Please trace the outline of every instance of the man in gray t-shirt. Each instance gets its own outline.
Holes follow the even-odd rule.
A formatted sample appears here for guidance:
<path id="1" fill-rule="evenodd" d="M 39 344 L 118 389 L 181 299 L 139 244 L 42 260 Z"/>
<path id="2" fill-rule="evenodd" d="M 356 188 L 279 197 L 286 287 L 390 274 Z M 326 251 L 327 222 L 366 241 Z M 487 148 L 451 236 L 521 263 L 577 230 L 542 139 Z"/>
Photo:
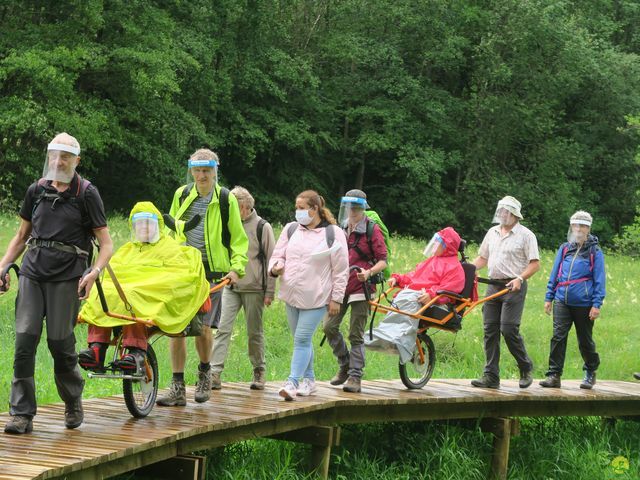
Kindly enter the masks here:
<path id="1" fill-rule="evenodd" d="M 520 371 L 519 388 L 526 388 L 531 385 L 533 364 L 526 351 L 523 339 L 519 331 L 527 289 L 527 280 L 539 270 L 539 255 L 536 237 L 531 231 L 519 223 L 522 218 L 520 202 L 513 197 L 507 196 L 498 202 L 493 222 L 498 224 L 490 229 L 485 236 L 480 248 L 478 256 L 473 262 L 478 270 L 488 265 L 488 275 L 490 279 L 504 282 L 511 292 L 495 299 L 487 301 L 483 306 L 484 346 L 486 362 L 482 377 L 471 382 L 473 386 L 484 388 L 498 388 L 500 384 L 499 370 L 500 352 L 500 333 L 504 337 L 507 347 L 516 360 Z M 504 287 L 496 285 L 489 285 L 486 292 L 487 296 L 493 295 Z"/>

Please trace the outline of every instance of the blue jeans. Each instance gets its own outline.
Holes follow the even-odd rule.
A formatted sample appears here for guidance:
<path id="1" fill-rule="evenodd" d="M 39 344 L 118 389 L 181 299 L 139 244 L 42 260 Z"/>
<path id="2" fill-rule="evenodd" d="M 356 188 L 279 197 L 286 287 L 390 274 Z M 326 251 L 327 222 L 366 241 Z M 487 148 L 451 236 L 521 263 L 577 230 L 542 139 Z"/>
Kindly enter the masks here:
<path id="1" fill-rule="evenodd" d="M 313 334 L 327 313 L 327 308 L 323 306 L 315 309 L 299 309 L 286 304 L 286 310 L 288 323 L 294 338 L 294 346 L 289 378 L 297 387 L 300 378 L 315 379 L 313 368 L 314 352 L 312 341 Z"/>

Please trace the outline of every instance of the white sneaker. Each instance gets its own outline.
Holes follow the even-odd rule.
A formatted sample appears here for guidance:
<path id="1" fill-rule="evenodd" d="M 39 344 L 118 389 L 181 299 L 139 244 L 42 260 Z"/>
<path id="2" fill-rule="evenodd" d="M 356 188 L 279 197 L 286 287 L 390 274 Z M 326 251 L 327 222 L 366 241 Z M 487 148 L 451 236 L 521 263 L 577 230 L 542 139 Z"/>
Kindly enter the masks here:
<path id="1" fill-rule="evenodd" d="M 304 378 L 299 386 L 297 394 L 300 396 L 309 396 L 315 394 L 317 390 L 316 383 L 313 379 Z"/>
<path id="2" fill-rule="evenodd" d="M 285 399 L 285 401 L 292 401 L 298 395 L 298 390 L 294 384 L 294 383 L 288 380 L 279 391 L 279 396 Z"/>

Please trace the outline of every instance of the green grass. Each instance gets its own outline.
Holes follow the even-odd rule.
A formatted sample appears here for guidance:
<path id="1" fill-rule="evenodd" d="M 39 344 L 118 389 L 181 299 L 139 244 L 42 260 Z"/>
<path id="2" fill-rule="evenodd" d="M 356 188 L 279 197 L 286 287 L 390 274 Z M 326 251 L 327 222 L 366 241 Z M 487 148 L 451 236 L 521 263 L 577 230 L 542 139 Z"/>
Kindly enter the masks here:
<path id="1" fill-rule="evenodd" d="M 342 446 L 335 449 L 330 474 L 336 479 L 379 478 L 436 479 L 485 478 L 491 438 L 477 430 L 470 431 L 442 424 L 418 423 L 353 426 L 345 427 Z M 629 422 L 619 423 L 614 430 L 602 430 L 598 419 L 524 419 L 521 436 L 512 440 L 509 479 L 543 479 L 640 478 L 640 423 Z M 602 360 L 598 374 L 600 379 L 630 380 L 631 372 L 640 370 L 639 339 L 637 317 L 640 263 L 632 258 L 608 254 L 606 258 L 607 272 L 607 297 L 593 334 Z M 210 452 L 209 478 L 305 478 L 301 467 L 306 447 L 270 440 L 258 440 L 240 443 Z M 481 313 L 479 309 L 466 317 L 463 330 L 456 335 L 442 331 L 433 335 L 438 357 L 433 378 L 473 378 L 481 373 L 484 362 Z M 543 311 L 544 292 L 555 252 L 542 251 L 542 269 L 531 279 L 521 331 L 535 366 L 535 377 L 542 378 L 546 370 L 552 321 Z M 266 310 L 264 319 L 267 357 L 267 380 L 283 381 L 288 373 L 292 344 L 287 325 L 283 303 L 278 301 Z M 0 360 L 7 366 L 0 371 L 0 401 L 8 402 L 12 371 L 14 331 L 13 323 L 14 290 L 0 298 Z M 223 381 L 250 381 L 251 367 L 246 354 L 246 328 L 242 313 L 238 318 Z M 36 379 L 38 402 L 42 404 L 59 401 L 52 375 L 53 365 L 45 343 L 41 341 L 37 360 Z M 423 241 L 396 236 L 393 240 L 393 271 L 407 271 L 422 259 Z M 397 358 L 368 351 L 365 378 L 397 378 Z M 316 375 L 322 381 L 335 374 L 336 365 L 329 347 L 316 348 Z M 564 378 L 582 378 L 582 363 L 572 332 L 568 344 Z M 86 383 L 85 398 L 122 392 L 119 382 L 91 380 Z M 171 371 L 166 338 L 160 338 L 154 345 L 159 355 L 161 387 L 168 385 Z M 3 250 L 17 228 L 17 220 L 0 215 L 0 246 Z M 503 343 L 501 363 L 501 378 L 518 378 L 517 366 Z M 129 239 L 125 219 L 110 219 L 110 226 L 116 246 Z M 609 462 L 619 454 L 630 461 L 628 473 L 614 474 Z M 195 350 L 191 348 L 185 373 L 187 382 L 194 383 L 197 364 Z M 76 329 L 79 349 L 86 342 L 86 326 Z M 467 252 L 472 259 L 476 250 L 472 245 Z M 315 340 L 316 347 L 322 336 L 319 330 Z"/>

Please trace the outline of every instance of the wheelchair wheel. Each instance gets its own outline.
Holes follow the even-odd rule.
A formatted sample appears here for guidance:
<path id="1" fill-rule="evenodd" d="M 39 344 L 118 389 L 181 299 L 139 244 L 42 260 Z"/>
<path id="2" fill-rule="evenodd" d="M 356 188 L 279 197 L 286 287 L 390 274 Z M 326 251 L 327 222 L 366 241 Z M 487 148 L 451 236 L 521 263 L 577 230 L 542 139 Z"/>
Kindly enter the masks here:
<path id="1" fill-rule="evenodd" d="M 137 418 L 145 418 L 151 411 L 155 402 L 158 390 L 158 365 L 156 355 L 150 343 L 147 348 L 146 362 L 151 378 L 146 374 L 139 379 L 132 380 L 128 379 L 123 379 L 123 388 L 124 398 L 127 408 L 132 415 Z"/>
<path id="2" fill-rule="evenodd" d="M 419 351 L 416 346 L 413 357 L 406 363 L 399 365 L 399 371 L 400 377 L 404 385 L 410 389 L 418 389 L 423 387 L 430 379 L 432 375 L 436 359 L 435 352 L 435 347 L 432 339 L 424 333 L 417 336 L 425 357 L 421 360 Z"/>

